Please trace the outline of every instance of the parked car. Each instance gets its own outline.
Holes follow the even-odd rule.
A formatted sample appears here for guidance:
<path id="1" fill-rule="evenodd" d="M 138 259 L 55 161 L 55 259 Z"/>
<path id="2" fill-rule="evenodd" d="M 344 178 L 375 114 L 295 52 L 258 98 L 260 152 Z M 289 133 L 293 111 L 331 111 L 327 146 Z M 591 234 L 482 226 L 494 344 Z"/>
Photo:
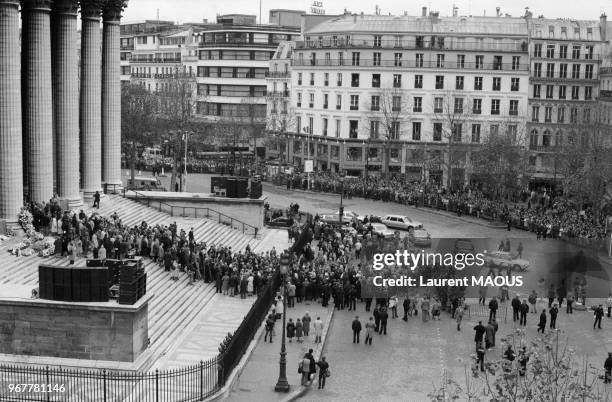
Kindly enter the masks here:
<path id="1" fill-rule="evenodd" d="M 510 268 L 515 271 L 525 272 L 529 267 L 530 263 L 526 260 L 521 258 L 516 258 L 517 256 L 513 255 L 509 252 L 501 251 L 493 251 L 485 254 L 485 263 L 494 268 L 503 268 L 505 269 Z"/>
<path id="2" fill-rule="evenodd" d="M 382 220 L 383 224 L 390 228 L 406 230 L 414 229 L 423 227 L 423 224 L 410 218 L 406 216 L 398 215 L 386 215 Z"/>
<path id="3" fill-rule="evenodd" d="M 294 222 L 292 218 L 284 216 L 283 216 L 272 219 L 267 225 L 270 227 L 287 228 L 288 228 L 292 226 Z"/>
<path id="4" fill-rule="evenodd" d="M 391 230 L 381 223 L 372 223 L 371 225 L 373 234 L 384 237 L 385 238 L 393 238 L 395 235 L 395 231 Z"/>
<path id="5" fill-rule="evenodd" d="M 410 237 L 412 241 L 415 246 L 426 247 L 431 247 L 432 243 L 431 236 L 429 232 L 421 228 L 417 228 L 410 232 Z"/>

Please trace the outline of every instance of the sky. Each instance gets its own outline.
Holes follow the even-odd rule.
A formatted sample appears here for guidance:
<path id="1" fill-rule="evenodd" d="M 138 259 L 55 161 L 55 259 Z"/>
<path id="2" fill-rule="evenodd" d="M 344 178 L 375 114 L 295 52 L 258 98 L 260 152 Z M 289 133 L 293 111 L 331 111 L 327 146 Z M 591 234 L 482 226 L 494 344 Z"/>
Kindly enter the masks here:
<path id="1" fill-rule="evenodd" d="M 345 8 L 354 13 L 374 14 L 376 4 L 381 8 L 381 14 L 402 15 L 406 10 L 409 15 L 420 15 L 422 6 L 426 6 L 434 11 L 439 11 L 441 16 L 452 15 L 453 4 L 459 8 L 459 15 L 484 15 L 485 11 L 487 16 L 495 15 L 496 7 L 500 7 L 503 14 L 507 13 L 516 17 L 524 14 L 525 7 L 529 7 L 535 17 L 543 15 L 547 18 L 566 18 L 596 20 L 604 10 L 607 14 L 612 13 L 612 0 L 587 0 L 583 2 L 574 0 L 410 0 L 317 0 L 322 3 L 327 14 L 341 14 Z M 259 0 L 226 0 L 222 1 L 202 0 L 129 0 L 128 7 L 125 11 L 123 20 L 126 22 L 147 19 L 156 19 L 159 9 L 159 19 L 180 22 L 201 22 L 204 18 L 214 22 L 217 14 L 239 13 L 257 15 L 259 21 Z M 261 0 L 262 19 L 264 24 L 268 22 L 268 10 L 276 8 L 310 11 L 313 0 Z"/>

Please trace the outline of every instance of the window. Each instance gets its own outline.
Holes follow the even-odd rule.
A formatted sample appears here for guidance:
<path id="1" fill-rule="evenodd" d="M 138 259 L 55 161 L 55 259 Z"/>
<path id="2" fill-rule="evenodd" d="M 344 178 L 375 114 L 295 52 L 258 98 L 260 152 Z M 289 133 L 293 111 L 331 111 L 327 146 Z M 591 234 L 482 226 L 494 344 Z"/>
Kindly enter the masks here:
<path id="1" fill-rule="evenodd" d="M 394 74 L 393 77 L 393 87 L 396 88 L 401 88 L 401 78 L 402 78 L 401 74 Z"/>
<path id="2" fill-rule="evenodd" d="M 374 52 L 373 55 L 373 66 L 380 66 L 381 64 L 381 53 L 379 52 Z"/>
<path id="3" fill-rule="evenodd" d="M 548 123 L 552 122 L 552 107 L 548 106 L 546 106 L 545 109 L 545 122 Z"/>
<path id="4" fill-rule="evenodd" d="M 572 67 L 572 78 L 575 79 L 579 79 L 580 77 L 580 64 L 573 64 Z"/>
<path id="5" fill-rule="evenodd" d="M 554 78 L 554 67 L 555 67 L 554 63 L 547 63 L 546 77 L 549 78 Z"/>
<path id="6" fill-rule="evenodd" d="M 518 126 L 514 124 L 512 125 L 508 125 L 507 129 L 507 133 L 510 140 L 511 141 L 514 143 L 516 142 L 518 131 Z"/>
<path id="7" fill-rule="evenodd" d="M 520 67 L 520 56 L 513 56 L 512 59 L 512 70 L 518 70 Z"/>
<path id="8" fill-rule="evenodd" d="M 561 27 L 561 39 L 567 39 L 567 27 Z"/>
<path id="9" fill-rule="evenodd" d="M 542 65 L 541 63 L 534 63 L 534 77 L 538 77 L 537 78 L 541 77 Z"/>
<path id="10" fill-rule="evenodd" d="M 534 84 L 533 87 L 533 98 L 540 98 L 541 89 L 541 85 L 539 84 Z"/>
<path id="11" fill-rule="evenodd" d="M 419 48 L 423 48 L 424 46 L 424 36 L 417 36 L 416 39 L 416 47 Z"/>
<path id="12" fill-rule="evenodd" d="M 359 110 L 359 95 L 350 95 L 350 110 Z"/>
<path id="13" fill-rule="evenodd" d="M 594 67 L 592 64 L 588 64 L 586 65 L 585 66 L 585 79 L 593 79 L 593 71 Z"/>
<path id="14" fill-rule="evenodd" d="M 455 114 L 459 114 L 463 113 L 463 98 L 455 98 L 454 101 L 454 112 Z"/>
<path id="15" fill-rule="evenodd" d="M 315 75 L 314 73 L 310 73 L 310 85 L 313 86 L 314 86 L 315 80 Z"/>
<path id="16" fill-rule="evenodd" d="M 327 118 L 323 118 L 322 121 L 322 134 L 323 136 L 327 136 L 328 134 L 328 120 Z"/>
<path id="17" fill-rule="evenodd" d="M 509 115 L 513 116 L 517 116 L 518 114 L 518 109 L 519 101 L 517 100 L 510 100 L 509 105 Z"/>
<path id="18" fill-rule="evenodd" d="M 557 110 L 558 114 L 557 115 L 557 123 L 564 123 L 565 109 L 564 107 L 559 107 Z"/>
<path id="19" fill-rule="evenodd" d="M 342 86 L 342 73 L 337 73 L 337 86 L 340 87 Z"/>
<path id="20" fill-rule="evenodd" d="M 580 59 L 580 54 L 581 46 L 579 45 L 574 45 L 572 48 L 572 59 Z"/>
<path id="21" fill-rule="evenodd" d="M 326 52 L 325 55 L 325 65 L 331 65 L 331 54 L 328 52 Z"/>
<path id="22" fill-rule="evenodd" d="M 550 25 L 552 26 L 549 26 L 549 38 L 554 38 L 554 26 Z"/>
<path id="23" fill-rule="evenodd" d="M 399 139 L 400 133 L 400 122 L 394 121 L 391 123 L 390 132 L 390 139 Z"/>
<path id="24" fill-rule="evenodd" d="M 542 44 L 535 44 L 534 47 L 534 57 L 542 57 Z"/>
<path id="25" fill-rule="evenodd" d="M 559 99 L 566 99 L 566 87 L 565 85 L 561 85 L 560 87 L 559 85 Z"/>
<path id="26" fill-rule="evenodd" d="M 373 47 L 378 48 L 382 47 L 381 46 L 382 40 L 382 36 L 380 35 L 374 35 L 374 38 Z"/>
<path id="27" fill-rule="evenodd" d="M 547 147 L 551 145 L 551 135 L 550 131 L 547 130 L 543 132 L 542 139 L 542 145 L 543 147 Z"/>
<path id="28" fill-rule="evenodd" d="M 309 93 L 309 108 L 313 108 L 314 106 L 314 93 Z"/>
<path id="29" fill-rule="evenodd" d="M 495 91 L 500 91 L 501 89 L 501 77 L 493 77 L 493 81 L 492 90 Z"/>
<path id="30" fill-rule="evenodd" d="M 585 47 L 585 59 L 590 60 L 592 60 L 593 59 L 594 47 L 591 45 Z"/>
<path id="31" fill-rule="evenodd" d="M 401 67 L 402 65 L 402 58 L 403 54 L 401 53 L 395 53 L 394 56 L 394 62 L 396 67 Z"/>
<path id="32" fill-rule="evenodd" d="M 296 131 L 298 134 L 302 132 L 301 116 L 297 116 L 296 121 Z"/>
<path id="33" fill-rule="evenodd" d="M 590 86 L 586 86 L 584 89 L 584 99 L 587 100 L 591 100 L 592 98 L 592 87 Z"/>
<path id="34" fill-rule="evenodd" d="M 336 138 L 340 137 L 341 127 L 341 120 L 337 119 L 336 118 L 335 125 L 335 136 Z M 333 153 L 332 151 L 332 155 L 333 157 Z"/>
<path id="35" fill-rule="evenodd" d="M 424 87 L 423 86 L 423 76 L 421 75 L 415 75 L 414 84 L 414 86 L 416 89 Z"/>
<path id="36" fill-rule="evenodd" d="M 572 86 L 572 100 L 578 100 L 579 98 L 579 91 L 580 87 L 578 86 Z"/>
<path id="37" fill-rule="evenodd" d="M 302 101 L 302 94 L 303 93 L 299 92 L 297 94 L 297 107 L 301 107 Z"/>
<path id="38" fill-rule="evenodd" d="M 375 88 L 380 88 L 381 80 L 381 75 L 379 74 L 373 74 L 372 77 L 372 87 Z"/>
<path id="39" fill-rule="evenodd" d="M 435 98 L 434 99 L 434 113 L 442 113 L 443 111 L 443 98 L 441 97 L 437 97 Z"/>
<path id="40" fill-rule="evenodd" d="M 379 130 L 380 122 L 376 120 L 372 120 L 371 122 L 370 120 L 370 138 L 375 139 L 379 138 Z"/>
<path id="41" fill-rule="evenodd" d="M 566 45 L 561 45 L 559 49 L 559 58 L 562 59 L 566 59 L 567 57 L 568 50 L 568 46 Z"/>
<path id="42" fill-rule="evenodd" d="M 324 96 L 323 108 L 326 109 L 328 109 L 328 101 L 329 95 L 327 94 L 322 95 Z"/>
<path id="43" fill-rule="evenodd" d="M 571 108 L 570 113 L 570 123 L 577 123 L 578 121 L 578 109 L 576 108 Z"/>
<path id="44" fill-rule="evenodd" d="M 483 77 L 475 77 L 474 84 L 474 90 L 482 90 L 483 86 Z"/>
<path id="45" fill-rule="evenodd" d="M 392 98 L 392 111 L 401 111 L 401 96 L 394 95 Z"/>
<path id="46" fill-rule="evenodd" d="M 436 76 L 435 87 L 435 89 L 444 89 L 444 76 Z"/>
<path id="47" fill-rule="evenodd" d="M 456 76 L 456 89 L 459 90 L 463 90 L 464 88 L 464 77 L 462 76 Z"/>
<path id="48" fill-rule="evenodd" d="M 413 122 L 412 126 L 412 140 L 415 141 L 420 141 L 421 139 L 421 122 Z"/>
<path id="49" fill-rule="evenodd" d="M 359 74 L 357 73 L 352 73 L 351 76 L 351 87 L 359 87 Z"/>
<path id="50" fill-rule="evenodd" d="M 436 67 L 439 68 L 444 68 L 445 55 L 443 54 L 437 54 L 436 63 Z"/>
<path id="51" fill-rule="evenodd" d="M 590 123 L 590 108 L 585 108 L 583 111 L 583 122 L 586 123 Z"/>
<path id="52" fill-rule="evenodd" d="M 441 141 L 442 139 L 442 123 L 433 123 L 433 141 Z"/>
<path id="53" fill-rule="evenodd" d="M 371 111 L 379 111 L 380 109 L 380 96 L 376 95 L 372 95 L 374 96 L 371 96 Z"/>
<path id="54" fill-rule="evenodd" d="M 349 138 L 354 139 L 356 139 L 358 136 L 358 121 L 356 120 L 349 120 Z"/>
<path id="55" fill-rule="evenodd" d="M 532 106 L 532 122 L 539 122 L 539 106 Z"/>
<path id="56" fill-rule="evenodd" d="M 298 85 L 302 85 L 302 73 L 298 73 Z"/>
<path id="57" fill-rule="evenodd" d="M 554 86 L 552 85 L 547 85 L 546 88 L 546 98 L 548 99 L 552 99 L 553 97 Z"/>
<path id="58" fill-rule="evenodd" d="M 338 94 L 336 97 L 336 110 L 341 110 L 342 104 L 342 95 Z"/>
<path id="59" fill-rule="evenodd" d="M 324 73 L 324 86 L 329 86 L 329 73 Z"/>
<path id="60" fill-rule="evenodd" d="M 424 54 L 420 53 L 417 53 L 415 56 L 415 67 L 423 67 Z"/>
<path id="61" fill-rule="evenodd" d="M 413 111 L 414 112 L 422 112 L 422 97 L 414 97 Z"/>
<path id="62" fill-rule="evenodd" d="M 461 142 L 462 140 L 462 124 L 460 123 L 454 123 L 452 127 L 452 141 L 455 142 Z"/>
<path id="63" fill-rule="evenodd" d="M 494 56 L 493 66 L 493 70 L 500 70 L 502 69 L 502 65 L 503 57 L 501 56 Z"/>
<path id="64" fill-rule="evenodd" d="M 514 77 L 512 78 L 511 79 L 511 91 L 519 91 L 519 88 L 520 78 L 516 78 Z"/>
<path id="65" fill-rule="evenodd" d="M 478 99 L 473 99 L 473 114 L 481 114 L 482 112 L 482 99 L 476 98 Z"/>
<path id="66" fill-rule="evenodd" d="M 358 52 L 352 52 L 352 66 L 359 66 L 360 64 L 360 53 Z"/>
<path id="67" fill-rule="evenodd" d="M 498 99 L 492 99 L 491 102 L 491 115 L 499 115 L 500 113 L 500 100 Z"/>
<path id="68" fill-rule="evenodd" d="M 481 125 L 479 124 L 472 124 L 472 137 L 471 142 L 474 143 L 479 143 L 480 141 Z"/>
<path id="69" fill-rule="evenodd" d="M 559 78 L 567 78 L 567 76 L 568 64 L 564 63 L 559 65 Z"/>
<path id="70" fill-rule="evenodd" d="M 490 136 L 493 138 L 498 136 L 499 132 L 499 125 L 497 124 L 491 124 L 490 127 Z"/>
<path id="71" fill-rule="evenodd" d="M 482 55 L 476 55 L 475 58 L 475 68 L 478 69 L 482 69 L 484 65 L 484 56 Z"/>
<path id="72" fill-rule="evenodd" d="M 344 64 L 344 54 L 343 52 L 339 52 L 338 55 L 338 64 L 339 66 L 343 66 Z"/>
<path id="73" fill-rule="evenodd" d="M 457 68 L 459 69 L 463 69 L 465 66 L 465 55 L 457 55 Z"/>
<path id="74" fill-rule="evenodd" d="M 553 44 L 551 45 L 547 45 L 546 53 L 546 57 L 549 58 L 554 58 L 555 49 L 555 45 Z"/>

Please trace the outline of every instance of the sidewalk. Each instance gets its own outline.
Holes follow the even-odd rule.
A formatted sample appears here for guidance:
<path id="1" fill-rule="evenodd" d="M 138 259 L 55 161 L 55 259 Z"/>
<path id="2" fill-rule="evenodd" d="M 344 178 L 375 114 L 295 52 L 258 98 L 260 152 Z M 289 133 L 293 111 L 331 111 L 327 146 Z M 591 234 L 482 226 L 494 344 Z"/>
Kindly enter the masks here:
<path id="1" fill-rule="evenodd" d="M 333 305 L 323 308 L 319 303 L 309 302 L 310 304 L 295 302 L 295 308 L 287 308 L 287 323 L 290 317 L 294 322 L 308 311 L 312 319 L 309 336 L 304 338 L 304 343 L 296 343 L 295 337 L 291 343 L 286 342 L 287 360 L 287 378 L 291 388 L 288 394 L 274 392 L 279 373 L 279 365 L 282 330 L 282 320 L 277 320 L 275 327 L 275 336 L 272 343 L 263 341 L 264 331 L 260 331 L 260 335 L 256 345 L 244 368 L 229 394 L 228 400 L 234 401 L 280 401 L 289 400 L 300 395 L 305 390 L 300 385 L 301 375 L 297 373 L 298 361 L 310 348 L 314 349 L 314 357 L 317 362 L 324 344 L 333 313 Z M 320 316 L 324 324 L 322 343 L 314 344 L 313 322 Z"/>

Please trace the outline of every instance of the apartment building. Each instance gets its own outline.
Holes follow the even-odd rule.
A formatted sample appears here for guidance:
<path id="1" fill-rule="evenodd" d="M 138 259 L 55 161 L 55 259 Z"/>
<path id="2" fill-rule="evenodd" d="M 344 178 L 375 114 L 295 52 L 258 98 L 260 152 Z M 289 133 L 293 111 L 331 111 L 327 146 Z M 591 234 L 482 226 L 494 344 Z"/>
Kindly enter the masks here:
<path id="1" fill-rule="evenodd" d="M 598 100 L 602 75 L 608 72 L 602 68 L 603 55 L 607 39 L 607 19 L 604 14 L 598 21 L 580 21 L 568 19 L 556 19 L 532 18 L 528 14 L 526 21 L 529 26 L 531 71 L 529 89 L 529 116 L 527 124 L 529 133 L 529 148 L 533 153 L 529 161 L 531 177 L 544 182 L 560 178 L 559 165 L 559 156 L 565 145 L 586 141 L 590 132 L 594 130 L 599 111 Z"/>
<path id="2" fill-rule="evenodd" d="M 390 172 L 403 173 L 410 179 L 424 179 L 441 183 L 447 181 L 449 169 L 456 184 L 466 182 L 469 170 L 471 153 L 488 135 L 507 130 L 518 138 L 526 130 L 524 117 L 527 112 L 529 78 L 528 30 L 524 19 L 500 17 L 440 17 L 438 13 L 427 13 L 425 9 L 422 16 L 341 15 L 315 25 L 303 33 L 304 40 L 296 43 L 291 66 L 291 113 L 295 122 L 288 147 L 289 161 L 301 165 L 305 159 L 313 159 L 317 170 L 343 171 L 350 175 L 358 176 L 385 170 L 387 163 Z"/>

